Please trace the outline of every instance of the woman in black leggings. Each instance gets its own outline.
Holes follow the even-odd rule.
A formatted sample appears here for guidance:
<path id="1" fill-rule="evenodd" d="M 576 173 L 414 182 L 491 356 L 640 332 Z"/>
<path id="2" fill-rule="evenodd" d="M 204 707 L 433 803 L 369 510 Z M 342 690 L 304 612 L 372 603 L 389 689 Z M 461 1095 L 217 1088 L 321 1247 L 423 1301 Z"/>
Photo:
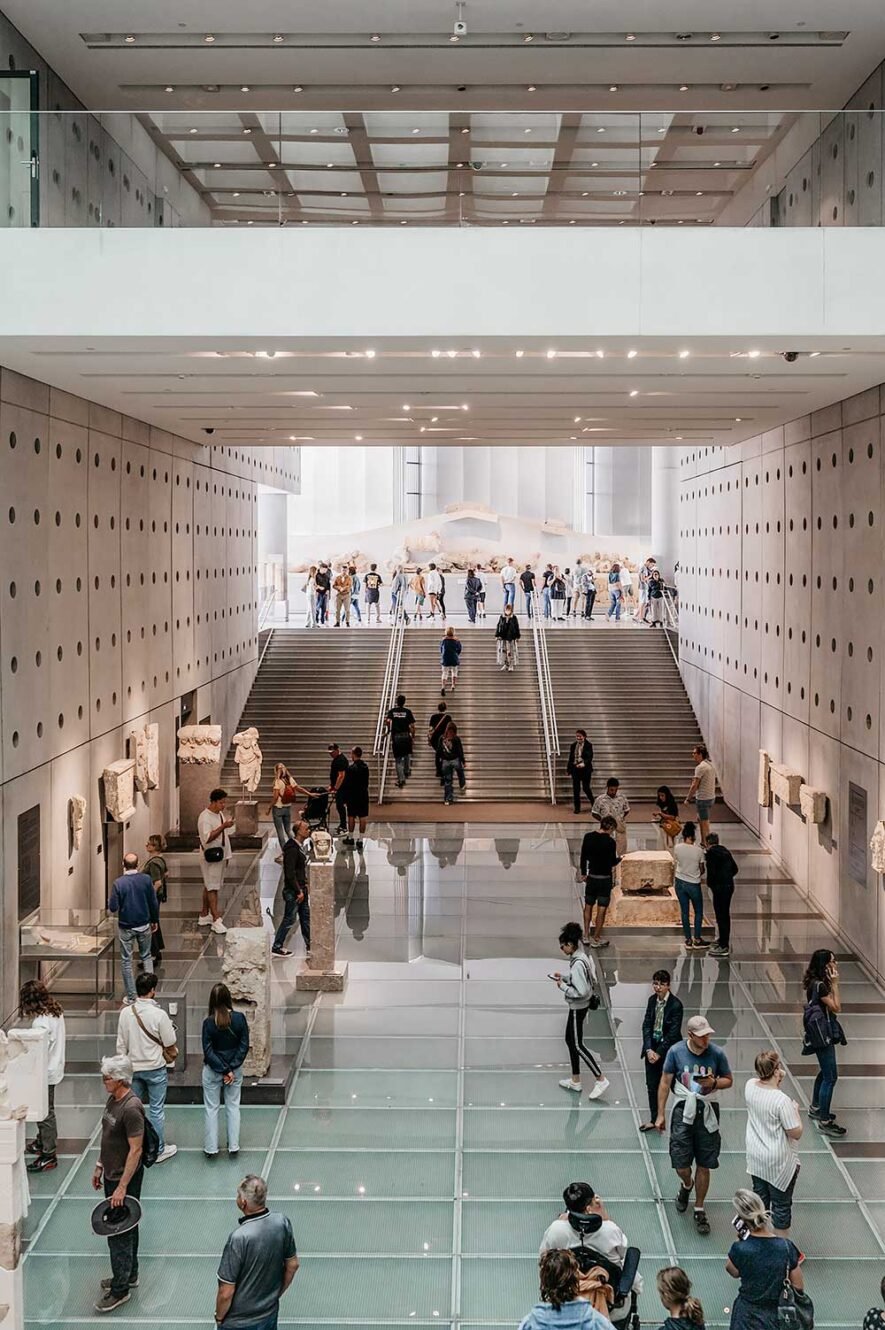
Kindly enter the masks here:
<path id="1" fill-rule="evenodd" d="M 564 994 L 568 1009 L 565 1038 L 570 1057 L 571 1077 L 558 1082 L 562 1088 L 580 1094 L 582 1089 L 581 1072 L 581 1060 L 589 1068 L 596 1082 L 587 1097 L 591 1100 L 599 1098 L 609 1087 L 610 1083 L 604 1075 L 596 1057 L 585 1045 L 583 1039 L 583 1027 L 588 1010 L 598 1007 L 598 999 L 595 993 L 596 975 L 594 959 L 585 952 L 582 943 L 582 929 L 579 923 L 567 923 L 559 935 L 559 948 L 569 960 L 569 972 L 567 976 L 557 972 L 550 975 Z"/>

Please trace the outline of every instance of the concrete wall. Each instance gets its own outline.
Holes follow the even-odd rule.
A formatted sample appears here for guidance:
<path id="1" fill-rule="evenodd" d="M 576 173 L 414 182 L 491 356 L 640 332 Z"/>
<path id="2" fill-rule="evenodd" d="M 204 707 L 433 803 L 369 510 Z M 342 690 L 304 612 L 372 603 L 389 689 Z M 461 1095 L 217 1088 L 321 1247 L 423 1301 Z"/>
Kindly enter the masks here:
<path id="1" fill-rule="evenodd" d="M 883 676 L 883 499 L 882 424 L 885 390 L 875 388 L 731 449 L 682 449 L 680 472 L 680 645 L 682 674 L 719 772 L 726 800 L 743 816 L 871 968 L 885 975 L 885 899 L 880 878 L 868 867 L 861 883 L 848 872 L 850 784 L 867 792 L 867 823 L 862 836 L 867 843 L 885 807 L 885 709 L 882 705 Z M 756 776 L 759 747 L 802 772 L 808 783 L 827 792 L 830 818 L 823 826 L 806 823 L 796 810 L 777 803 L 769 810 L 756 805 Z"/>
<path id="2" fill-rule="evenodd" d="M 12 1010 L 17 977 L 18 815 L 38 803 L 41 808 L 41 903 L 46 910 L 103 908 L 105 876 L 99 784 L 104 766 L 126 756 L 130 728 L 154 721 L 160 726 L 161 776 L 159 788 L 136 798 L 137 812 L 124 831 L 125 846 L 141 852 L 147 834 L 176 826 L 178 807 L 174 776 L 174 739 L 181 694 L 196 690 L 195 716 L 223 724 L 225 743 L 232 735 L 253 678 L 257 653 L 255 568 L 258 483 L 287 490 L 294 482 L 293 450 L 201 447 L 4 369 L 0 371 L 0 753 L 2 985 L 2 1012 Z M 68 799 L 76 793 L 88 799 L 88 818 L 80 851 L 69 851 Z"/>

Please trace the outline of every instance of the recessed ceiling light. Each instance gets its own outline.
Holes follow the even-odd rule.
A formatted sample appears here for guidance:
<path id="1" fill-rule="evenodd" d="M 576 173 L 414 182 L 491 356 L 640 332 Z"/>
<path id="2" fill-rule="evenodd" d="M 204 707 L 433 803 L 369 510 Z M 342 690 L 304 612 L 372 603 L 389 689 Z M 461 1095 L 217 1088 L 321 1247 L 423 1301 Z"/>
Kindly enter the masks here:
<path id="1" fill-rule="evenodd" d="M 604 127 L 598 127 L 597 129 L 597 133 L 602 133 L 606 132 Z"/>
<path id="2" fill-rule="evenodd" d="M 689 88 L 687 84 L 683 84 L 679 86 L 679 91 L 683 93 L 688 92 Z"/>
<path id="3" fill-rule="evenodd" d="M 250 93 L 250 85 L 242 85 L 240 89 L 241 93 Z"/>
<path id="4" fill-rule="evenodd" d="M 619 90 L 618 85 L 614 84 L 609 85 L 609 92 L 614 93 Z"/>
<path id="5" fill-rule="evenodd" d="M 461 406 L 462 411 L 467 411 L 469 408 L 469 404 L 465 403 L 462 403 Z"/>
<path id="6" fill-rule="evenodd" d="M 720 167 L 722 162 L 718 161 L 714 161 L 713 165 L 715 166 L 713 167 Z"/>
<path id="7" fill-rule="evenodd" d="M 218 169 L 223 165 L 219 162 L 215 162 L 214 164 L 213 162 L 213 168 Z"/>
<path id="8" fill-rule="evenodd" d="M 761 351 L 757 349 L 751 349 L 748 353 L 748 357 L 753 359 L 757 358 L 761 355 Z"/>
<path id="9" fill-rule="evenodd" d="M 713 42 L 717 42 L 721 40 L 721 37 L 719 33 L 712 33 L 709 39 Z"/>
<path id="10" fill-rule="evenodd" d="M 604 358 L 604 350 L 600 349 L 596 349 L 596 357 L 601 359 Z"/>
<path id="11" fill-rule="evenodd" d="M 293 93 L 302 93 L 304 90 L 303 85 L 293 85 Z"/>
<path id="12" fill-rule="evenodd" d="M 214 35 L 208 34 L 204 36 L 204 42 L 208 44 L 214 43 L 216 39 Z"/>
<path id="13" fill-rule="evenodd" d="M 462 127 L 460 131 L 462 135 L 467 134 L 470 132 L 469 127 Z"/>
<path id="14" fill-rule="evenodd" d="M 510 196 L 514 198 L 518 197 L 518 192 L 512 192 Z"/>
<path id="15" fill-rule="evenodd" d="M 528 85 L 526 90 L 530 93 L 534 93 L 537 90 L 536 85 Z"/>
<path id="16" fill-rule="evenodd" d="M 437 415 L 435 415 L 431 417 L 431 423 L 437 423 L 439 418 Z"/>
<path id="17" fill-rule="evenodd" d="M 359 442 L 363 441 L 363 436 L 361 435 L 355 435 L 355 440 Z"/>
<path id="18" fill-rule="evenodd" d="M 331 161 L 326 164 L 326 169 L 332 169 L 334 165 Z"/>
<path id="19" fill-rule="evenodd" d="M 420 133 L 420 128 L 413 128 L 411 132 L 414 136 Z"/>
<path id="20" fill-rule="evenodd" d="M 411 409 L 409 404 L 403 404 L 401 409 L 404 411 L 407 411 Z"/>
<path id="21" fill-rule="evenodd" d="M 245 127 L 242 131 L 244 135 L 251 135 L 252 131 L 252 129 L 248 127 Z"/>
<path id="22" fill-rule="evenodd" d="M 131 34 L 124 36 L 124 42 L 127 44 L 134 44 L 136 40 L 135 36 Z"/>
<path id="23" fill-rule="evenodd" d="M 629 396 L 632 398 L 638 396 L 638 391 L 640 391 L 635 389 L 630 391 Z"/>
<path id="24" fill-rule="evenodd" d="M 696 191 L 696 197 L 702 197 L 703 195 L 703 191 Z"/>
<path id="25" fill-rule="evenodd" d="M 555 358 L 556 354 L 556 350 L 551 348 L 547 350 L 546 355 L 547 359 L 551 359 Z"/>
<path id="26" fill-rule="evenodd" d="M 249 225 L 249 226 L 253 225 L 253 220 L 251 219 L 247 221 L 247 225 Z"/>
<path id="27" fill-rule="evenodd" d="M 449 43 L 456 44 L 460 42 L 460 36 L 457 34 L 452 34 L 449 38 Z"/>
<path id="28" fill-rule="evenodd" d="M 399 93 L 401 90 L 401 85 L 391 85 L 391 93 Z"/>
<path id="29" fill-rule="evenodd" d="M 458 354 L 456 349 L 449 349 L 446 353 L 449 358 L 455 358 Z"/>
<path id="30" fill-rule="evenodd" d="M 515 353 L 516 358 L 523 358 L 525 352 L 521 349 L 517 349 Z"/>
<path id="31" fill-rule="evenodd" d="M 281 34 L 275 34 L 272 39 L 274 44 L 282 44 L 286 38 Z"/>
<path id="32" fill-rule="evenodd" d="M 234 191 L 232 197 L 236 198 L 240 197 L 240 192 L 238 191 Z"/>
<path id="33" fill-rule="evenodd" d="M 523 132 L 524 132 L 524 134 L 528 135 L 532 133 L 532 129 L 530 128 L 525 128 Z"/>
<path id="34" fill-rule="evenodd" d="M 575 225 L 575 219 L 570 219 L 569 224 L 570 225 Z"/>
<path id="35" fill-rule="evenodd" d="M 175 89 L 172 85 L 167 85 L 164 90 L 167 93 L 173 93 Z"/>
<path id="36" fill-rule="evenodd" d="M 690 351 L 687 349 L 681 349 L 678 354 L 680 359 L 684 359 L 690 357 Z"/>
<path id="37" fill-rule="evenodd" d="M 731 130 L 732 133 L 736 133 L 740 132 L 740 127 L 733 127 Z"/>
<path id="38" fill-rule="evenodd" d="M 267 163 L 267 169 L 278 169 L 279 164 L 275 162 Z"/>
<path id="39" fill-rule="evenodd" d="M 577 417 L 574 417 L 574 423 L 580 423 L 583 417 L 579 416 L 575 416 Z"/>
<path id="40" fill-rule="evenodd" d="M 534 38 L 532 33 L 525 33 L 522 39 L 524 44 L 528 44 L 532 42 Z"/>
<path id="41" fill-rule="evenodd" d="M 819 356 L 821 353 L 818 351 L 811 351 L 813 352 L 809 353 L 810 358 L 814 358 Z"/>
<path id="42" fill-rule="evenodd" d="M 320 131 L 316 128 L 312 128 L 308 131 L 310 135 L 317 135 Z"/>
<path id="43" fill-rule="evenodd" d="M 197 128 L 191 128 L 189 131 L 190 134 L 195 134 L 198 132 Z"/>
<path id="44" fill-rule="evenodd" d="M 441 352 L 437 349 L 433 349 L 431 352 L 431 356 L 434 358 L 439 358 Z"/>
<path id="45" fill-rule="evenodd" d="M 636 39 L 636 34 L 630 33 L 625 36 L 625 40 L 628 42 L 634 42 Z"/>
<path id="46" fill-rule="evenodd" d="M 370 348 L 365 351 L 366 358 L 371 359 L 375 358 L 376 353 L 375 350 Z"/>
<path id="47" fill-rule="evenodd" d="M 735 419 L 734 417 L 735 423 L 742 423 L 742 418 L 738 417 L 736 417 Z"/>

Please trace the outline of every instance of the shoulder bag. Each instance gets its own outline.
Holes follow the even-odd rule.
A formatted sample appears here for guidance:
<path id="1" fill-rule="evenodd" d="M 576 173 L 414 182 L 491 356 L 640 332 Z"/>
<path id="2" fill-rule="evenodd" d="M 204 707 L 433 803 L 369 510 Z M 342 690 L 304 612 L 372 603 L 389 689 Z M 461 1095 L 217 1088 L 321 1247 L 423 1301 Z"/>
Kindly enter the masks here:
<path id="1" fill-rule="evenodd" d="M 796 1290 L 789 1281 L 789 1271 L 787 1269 L 777 1308 L 777 1320 L 779 1330 L 814 1330 L 814 1306 L 812 1300 L 804 1291 Z"/>
<path id="2" fill-rule="evenodd" d="M 206 863 L 217 863 L 222 861 L 225 856 L 224 846 L 225 836 L 225 832 L 222 830 L 221 844 L 209 844 L 203 851 L 203 857 Z M 221 814 L 222 822 L 225 820 Z"/>
<path id="3" fill-rule="evenodd" d="M 178 1048 L 176 1043 L 166 1047 L 159 1037 L 147 1028 L 141 1019 L 134 1005 L 131 1007 L 135 1020 L 146 1037 L 161 1048 L 165 1064 L 168 1066 L 174 1063 L 178 1054 Z"/>

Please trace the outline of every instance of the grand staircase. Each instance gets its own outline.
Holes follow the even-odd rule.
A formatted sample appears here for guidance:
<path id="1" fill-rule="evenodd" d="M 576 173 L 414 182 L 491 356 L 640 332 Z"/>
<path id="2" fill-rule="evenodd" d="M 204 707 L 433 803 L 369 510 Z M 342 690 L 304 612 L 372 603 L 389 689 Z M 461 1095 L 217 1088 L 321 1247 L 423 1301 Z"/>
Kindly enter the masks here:
<path id="1" fill-rule="evenodd" d="M 669 785 L 678 799 L 685 796 L 693 775 L 692 747 L 703 740 L 680 675 L 662 631 L 654 629 L 593 627 L 589 629 L 548 629 L 547 642 L 561 754 L 558 768 L 557 799 L 567 805 L 572 798 L 571 780 L 564 769 L 575 729 L 584 728 L 594 749 L 593 793 L 603 793 L 607 776 L 618 776 L 622 791 L 631 801 L 654 800 L 659 784 Z"/>

